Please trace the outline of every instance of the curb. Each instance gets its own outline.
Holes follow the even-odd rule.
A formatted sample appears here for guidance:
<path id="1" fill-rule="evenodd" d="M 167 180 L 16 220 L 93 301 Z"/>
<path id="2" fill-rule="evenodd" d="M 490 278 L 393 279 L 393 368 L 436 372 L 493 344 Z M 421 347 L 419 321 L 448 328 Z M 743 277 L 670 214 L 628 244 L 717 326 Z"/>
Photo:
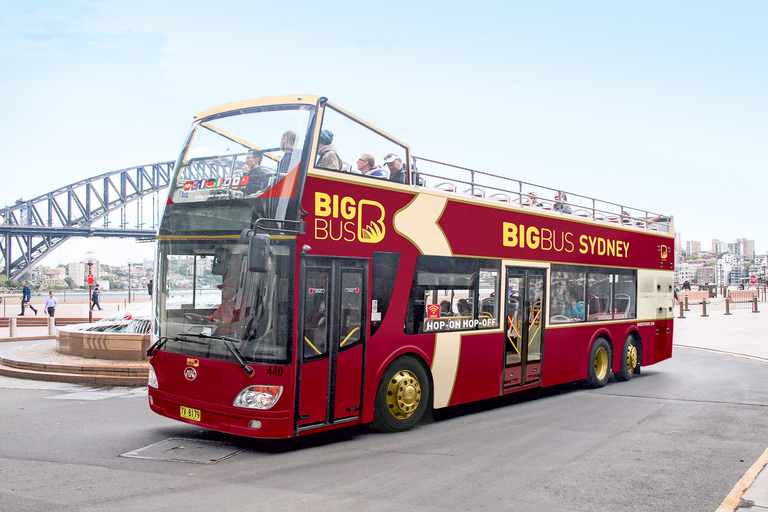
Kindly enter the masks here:
<path id="1" fill-rule="evenodd" d="M 141 386 L 146 385 L 148 377 L 148 365 L 126 367 L 125 366 L 91 365 L 84 366 L 49 364 L 38 363 L 8 359 L 0 357 L 0 375 L 10 377 L 34 380 L 83 384 L 95 386 Z"/>

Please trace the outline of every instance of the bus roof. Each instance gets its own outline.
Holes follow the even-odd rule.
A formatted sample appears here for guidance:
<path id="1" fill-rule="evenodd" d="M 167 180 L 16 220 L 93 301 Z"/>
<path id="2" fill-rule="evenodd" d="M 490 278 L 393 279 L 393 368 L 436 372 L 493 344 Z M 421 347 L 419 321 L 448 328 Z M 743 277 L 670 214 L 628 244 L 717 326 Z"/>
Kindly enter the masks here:
<path id="1" fill-rule="evenodd" d="M 243 100 L 238 101 L 225 104 L 202 111 L 195 116 L 195 120 L 203 119 L 210 116 L 226 112 L 269 105 L 282 104 L 301 104 L 315 106 L 322 97 L 315 95 L 285 95 L 283 96 L 276 96 Z"/>

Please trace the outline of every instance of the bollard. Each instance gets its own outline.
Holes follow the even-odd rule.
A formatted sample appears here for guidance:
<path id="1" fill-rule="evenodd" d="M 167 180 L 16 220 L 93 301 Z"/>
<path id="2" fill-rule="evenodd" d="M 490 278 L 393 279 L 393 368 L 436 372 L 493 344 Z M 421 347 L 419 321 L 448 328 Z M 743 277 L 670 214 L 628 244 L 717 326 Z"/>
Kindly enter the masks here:
<path id="1" fill-rule="evenodd" d="M 678 318 L 685 318 L 683 307 L 683 303 L 679 301 L 680 313 Z"/>
<path id="2" fill-rule="evenodd" d="M 701 316 L 703 317 L 707 317 L 709 316 L 706 311 L 706 307 L 707 303 L 706 299 L 703 299 L 702 302 L 703 312 Z"/>
<path id="3" fill-rule="evenodd" d="M 48 317 L 47 321 L 48 329 L 48 335 L 53 336 L 57 335 L 56 334 L 56 329 L 55 318 L 53 317 Z"/>
<path id="4" fill-rule="evenodd" d="M 687 295 L 684 297 L 685 309 L 683 310 L 688 311 L 689 311 L 688 297 Z"/>
<path id="5" fill-rule="evenodd" d="M 753 313 L 759 313 L 758 308 L 758 303 L 756 295 L 754 298 L 753 296 Z"/>
<path id="6" fill-rule="evenodd" d="M 725 301 L 725 315 L 731 315 L 730 310 L 730 301 L 728 297 L 727 297 Z"/>
<path id="7" fill-rule="evenodd" d="M 17 336 L 17 318 L 13 317 L 9 317 L 9 336 L 12 338 Z"/>

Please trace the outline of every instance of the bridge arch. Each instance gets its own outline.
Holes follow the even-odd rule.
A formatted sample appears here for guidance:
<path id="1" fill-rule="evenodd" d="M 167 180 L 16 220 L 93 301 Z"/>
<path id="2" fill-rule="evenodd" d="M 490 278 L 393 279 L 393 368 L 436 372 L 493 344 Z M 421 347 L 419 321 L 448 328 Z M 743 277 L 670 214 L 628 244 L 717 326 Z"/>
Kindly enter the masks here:
<path id="1" fill-rule="evenodd" d="M 159 193 L 167 188 L 175 162 L 166 161 L 118 170 L 85 179 L 47 193 L 30 200 L 19 200 L 13 205 L 0 209 L 0 257 L 3 263 L 2 273 L 10 279 L 17 280 L 48 254 L 68 240 L 77 237 L 113 237 L 152 240 L 155 236 L 165 195 Z M 128 220 L 128 205 L 135 206 L 136 219 L 133 223 Z M 152 198 L 151 210 L 143 206 L 146 198 Z"/>

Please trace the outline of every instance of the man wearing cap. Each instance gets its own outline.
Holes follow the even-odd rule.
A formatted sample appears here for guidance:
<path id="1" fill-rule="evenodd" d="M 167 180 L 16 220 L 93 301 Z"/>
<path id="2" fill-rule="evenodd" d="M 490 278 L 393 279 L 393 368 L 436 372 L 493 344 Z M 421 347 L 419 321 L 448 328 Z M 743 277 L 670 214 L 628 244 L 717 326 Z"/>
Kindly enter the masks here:
<path id="1" fill-rule="evenodd" d="M 237 294 L 237 282 L 232 278 L 226 278 L 222 283 L 216 286 L 222 291 L 222 301 L 218 308 L 210 315 L 207 317 L 217 323 L 229 323 L 234 320 L 235 312 L 235 305 L 234 300 Z"/>
<path id="2" fill-rule="evenodd" d="M 399 156 L 395 154 L 391 153 L 384 157 L 384 161 L 390 172 L 390 180 L 398 183 L 407 184 L 409 181 L 407 177 L 406 171 Z"/>
<path id="3" fill-rule="evenodd" d="M 342 170 L 342 162 L 336 151 L 336 147 L 332 144 L 333 138 L 333 133 L 328 130 L 321 130 L 318 142 L 319 150 L 318 148 L 317 162 L 316 166 L 321 168 L 335 170 Z"/>

